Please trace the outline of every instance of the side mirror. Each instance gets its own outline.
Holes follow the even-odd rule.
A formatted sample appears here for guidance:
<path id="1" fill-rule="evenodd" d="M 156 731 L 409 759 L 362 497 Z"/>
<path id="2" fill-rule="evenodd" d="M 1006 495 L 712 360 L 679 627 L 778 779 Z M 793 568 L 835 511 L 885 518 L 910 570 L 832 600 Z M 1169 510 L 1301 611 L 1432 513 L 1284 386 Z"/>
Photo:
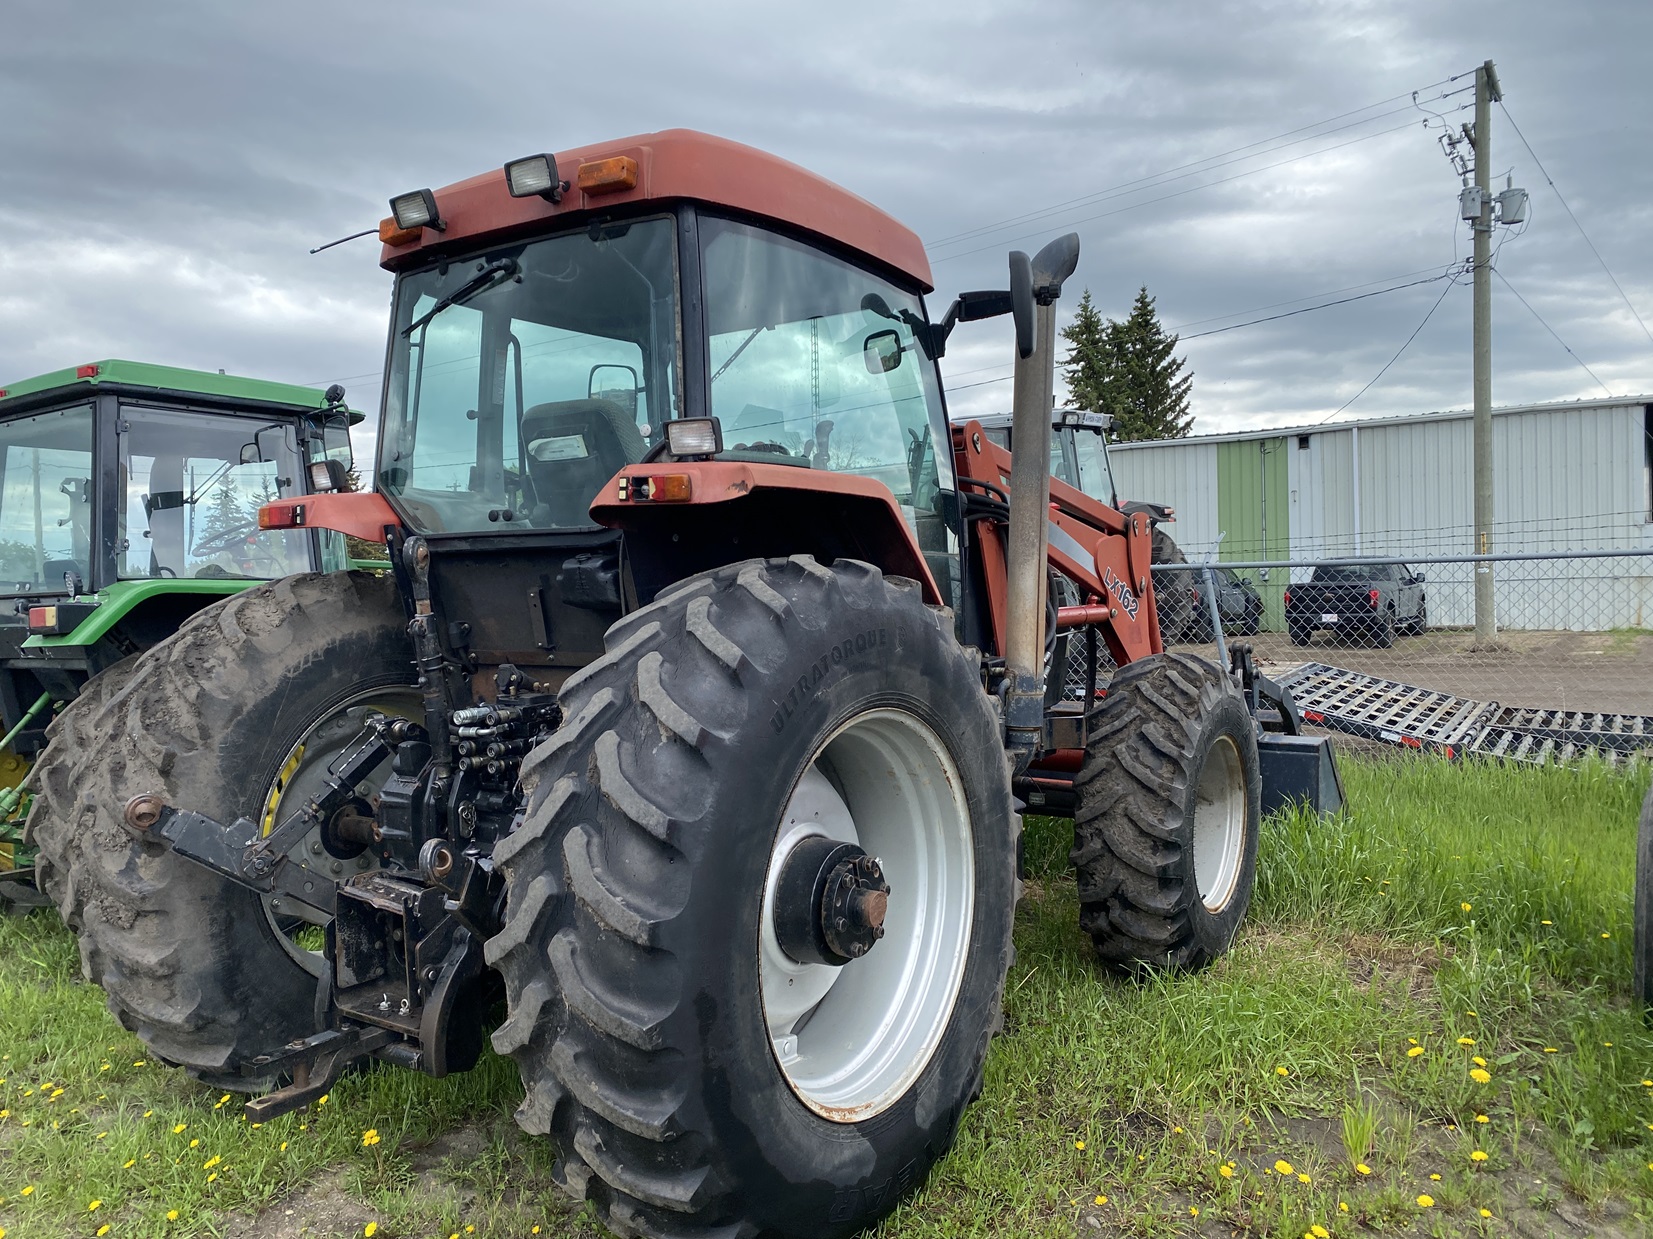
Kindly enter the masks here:
<path id="1" fill-rule="evenodd" d="M 891 329 L 870 334 L 863 342 L 863 358 L 868 372 L 875 375 L 887 373 L 899 367 L 904 350 L 899 334 Z"/>
<path id="2" fill-rule="evenodd" d="M 1425 582 L 1425 575 L 1421 572 L 1413 574 L 1412 581 L 1416 584 L 1421 584 Z"/>
<path id="3" fill-rule="evenodd" d="M 1080 252 L 1080 240 L 1077 233 L 1069 233 L 1055 239 L 1043 247 L 1031 261 L 1031 276 L 1035 298 L 1041 304 L 1050 304 L 1059 297 L 1063 284 L 1075 271 Z"/>
<path id="4" fill-rule="evenodd" d="M 1032 355 L 1035 345 L 1034 295 L 1030 259 L 1023 251 L 1012 251 L 1009 256 L 1011 310 L 1014 322 L 1017 356 L 1025 360 Z"/>
<path id="5" fill-rule="evenodd" d="M 620 406 L 635 420 L 640 387 L 637 371 L 630 366 L 618 364 L 599 364 L 591 367 L 588 378 L 588 398 L 607 400 Z"/>
<path id="6" fill-rule="evenodd" d="M 346 475 L 354 465 L 353 448 L 349 433 L 349 419 L 346 414 L 330 414 L 323 419 L 322 432 L 323 458 L 330 462 L 340 464 Z"/>
<path id="7" fill-rule="evenodd" d="M 247 465 L 259 463 L 261 459 L 261 455 L 257 442 L 249 442 L 241 447 L 238 459 L 240 465 Z"/>

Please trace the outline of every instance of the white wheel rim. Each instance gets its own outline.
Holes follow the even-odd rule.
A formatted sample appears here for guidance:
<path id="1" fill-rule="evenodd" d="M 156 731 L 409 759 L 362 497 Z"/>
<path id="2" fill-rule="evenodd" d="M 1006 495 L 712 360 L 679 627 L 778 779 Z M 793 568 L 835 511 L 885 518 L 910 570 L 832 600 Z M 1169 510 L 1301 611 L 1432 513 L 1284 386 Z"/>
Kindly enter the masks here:
<path id="1" fill-rule="evenodd" d="M 1224 909 L 1233 896 L 1238 882 L 1246 828 L 1247 797 L 1244 770 L 1237 747 L 1229 736 L 1220 736 L 1207 754 L 1196 790 L 1194 821 L 1194 858 L 1196 883 L 1202 902 L 1212 913 Z"/>
<path id="2" fill-rule="evenodd" d="M 760 976 L 764 1015 L 777 1065 L 796 1096 L 814 1112 L 834 1122 L 851 1123 L 874 1117 L 899 1100 L 927 1065 L 946 1032 L 964 973 L 973 918 L 974 876 L 973 829 L 958 772 L 942 741 L 928 725 L 905 711 L 881 709 L 862 714 L 840 728 L 822 745 L 798 782 L 778 825 L 764 888 L 759 940 Z M 812 834 L 856 844 L 878 860 L 890 888 L 884 936 L 865 956 L 840 967 L 795 961 L 786 954 L 775 935 L 774 898 L 781 867 L 794 846 Z"/>
<path id="3" fill-rule="evenodd" d="M 287 754 L 264 798 L 261 832 L 267 834 L 297 805 L 319 793 L 329 765 L 360 732 L 367 714 L 374 711 L 418 720 L 423 718 L 420 695 L 413 688 L 392 686 L 370 689 L 341 703 L 308 728 Z M 289 956 L 313 975 L 320 976 L 326 961 L 315 935 L 305 930 L 325 926 L 333 918 L 315 907 L 281 895 L 261 896 L 266 917 L 277 939 Z M 337 885 L 354 875 L 377 867 L 377 859 L 368 851 L 349 861 L 333 857 L 321 844 L 319 827 L 312 828 L 286 852 L 289 862 L 315 881 Z M 357 786 L 364 799 L 378 793 L 390 771 L 388 758 Z"/>

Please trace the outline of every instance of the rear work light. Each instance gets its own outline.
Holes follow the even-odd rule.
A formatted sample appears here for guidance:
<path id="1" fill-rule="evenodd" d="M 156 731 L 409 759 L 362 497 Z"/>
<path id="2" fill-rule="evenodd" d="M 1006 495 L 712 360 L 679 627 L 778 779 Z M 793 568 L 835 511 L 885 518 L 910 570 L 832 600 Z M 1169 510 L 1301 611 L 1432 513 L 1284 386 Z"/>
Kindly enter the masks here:
<path id="1" fill-rule="evenodd" d="M 1380 596 L 1380 591 L 1376 589 L 1371 589 L 1368 594 L 1369 600 L 1369 606 L 1375 609 L 1379 606 Z"/>
<path id="2" fill-rule="evenodd" d="M 29 632 L 34 635 L 63 635 L 71 632 L 89 617 L 96 608 L 96 603 L 60 603 L 51 605 L 34 606 L 28 607 L 27 618 Z"/>
<path id="3" fill-rule="evenodd" d="M 419 189 L 390 198 L 389 204 L 398 229 L 406 230 L 428 228 L 438 232 L 445 231 L 447 225 L 441 220 L 433 193 L 428 189 Z"/>
<path id="4" fill-rule="evenodd" d="M 679 458 L 711 455 L 723 451 L 723 446 L 720 422 L 715 418 L 676 419 L 665 424 L 668 449 L 672 455 Z"/>
<path id="5" fill-rule="evenodd" d="M 560 201 L 569 183 L 560 179 L 554 155 L 537 154 L 509 162 L 504 167 L 508 191 L 513 198 L 538 196 L 555 203 Z"/>
<path id="6" fill-rule="evenodd" d="M 692 499 L 692 482 L 689 474 L 664 474 L 639 477 L 620 477 L 618 484 L 618 496 L 621 501 L 660 502 L 686 502 Z"/>

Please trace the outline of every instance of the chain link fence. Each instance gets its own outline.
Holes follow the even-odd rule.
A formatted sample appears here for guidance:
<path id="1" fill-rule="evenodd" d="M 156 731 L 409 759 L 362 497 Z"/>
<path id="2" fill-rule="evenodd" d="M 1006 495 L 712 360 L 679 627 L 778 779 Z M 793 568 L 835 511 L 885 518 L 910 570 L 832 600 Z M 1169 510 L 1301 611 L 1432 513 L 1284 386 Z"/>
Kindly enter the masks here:
<path id="1" fill-rule="evenodd" d="M 1439 553 L 1284 560 L 1259 559 L 1155 566 L 1155 587 L 1166 648 L 1191 650 L 1226 663 L 1233 644 L 1246 643 L 1262 673 L 1292 689 L 1310 722 L 1378 743 L 1537 761 L 1573 760 L 1593 751 L 1614 761 L 1630 754 L 1653 755 L 1653 549 L 1536 551 L 1483 558 Z M 1483 564 L 1493 575 L 1497 632 L 1491 640 L 1476 639 L 1474 578 Z M 1082 700 L 1087 677 L 1085 642 L 1074 638 L 1067 649 L 1066 697 Z M 1113 669 L 1104 650 L 1096 681 L 1104 686 Z"/>

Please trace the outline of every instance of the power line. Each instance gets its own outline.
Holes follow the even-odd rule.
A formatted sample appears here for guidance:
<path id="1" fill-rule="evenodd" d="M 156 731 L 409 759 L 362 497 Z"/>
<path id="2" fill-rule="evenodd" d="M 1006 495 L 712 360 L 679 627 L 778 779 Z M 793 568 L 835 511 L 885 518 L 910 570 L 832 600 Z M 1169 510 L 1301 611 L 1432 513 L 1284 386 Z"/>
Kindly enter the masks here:
<path id="1" fill-rule="evenodd" d="M 1358 137 L 1284 160 L 1250 169 L 1222 178 L 1104 212 L 1069 221 L 1069 225 L 1085 223 L 1166 201 L 1187 194 L 1229 183 L 1247 176 L 1281 167 L 1365 141 L 1389 135 L 1415 127 L 1413 121 L 1405 124 Z M 1035 233 L 1025 233 L 990 244 L 932 260 L 932 265 L 936 265 L 998 248 L 1003 245 L 1039 235 Z"/>
<path id="2" fill-rule="evenodd" d="M 1208 331 L 1179 337 L 1183 340 L 1192 340 L 1258 324 L 1275 321 L 1313 311 L 1349 303 L 1408 288 L 1452 278 L 1455 273 L 1451 270 L 1442 274 L 1344 298 L 1214 329 Z"/>
<path id="3" fill-rule="evenodd" d="M 1500 98 L 1499 104 L 1509 122 L 1551 189 L 1555 194 L 1606 275 L 1649 340 L 1653 344 L 1653 333 L 1637 311 L 1597 248 L 1588 236 L 1579 220 L 1508 111 L 1507 107 Z"/>
<path id="4" fill-rule="evenodd" d="M 1421 332 L 1455 285 L 1456 281 L 1448 283 L 1437 300 L 1431 307 L 1420 323 L 1395 354 L 1379 371 L 1374 377 L 1343 405 L 1323 419 L 1320 424 L 1324 424 L 1344 411 L 1375 385 L 1400 357 Z"/>
<path id="5" fill-rule="evenodd" d="M 1612 391 L 1587 364 L 1583 362 L 1539 313 L 1502 274 L 1495 266 L 1493 272 L 1572 358 L 1581 366 L 1604 391 L 1610 398 L 1614 395 Z"/>
<path id="6" fill-rule="evenodd" d="M 939 248 L 1007 227 L 1047 216 L 1065 209 L 1105 198 L 1124 190 L 1192 170 L 1207 170 L 1200 167 L 1233 156 L 1247 157 L 1244 153 L 1333 123 L 1402 100 L 1415 100 L 1416 95 L 1437 86 L 1446 85 L 1456 79 L 1448 78 L 1395 96 L 1281 133 L 1158 172 L 1152 173 L 1021 215 L 1009 217 L 927 242 L 929 248 Z M 1339 128 L 1350 128 L 1411 110 L 1409 106 L 1366 118 Z M 1307 141 L 1341 130 L 1330 130 L 1297 139 Z M 1444 93 L 1439 98 L 1449 97 Z"/>
<path id="7" fill-rule="evenodd" d="M 1290 305 L 1295 305 L 1321 297 L 1331 297 L 1372 287 L 1378 284 L 1387 284 L 1397 280 L 1404 280 L 1436 271 L 1435 266 L 1381 278 L 1333 290 L 1329 290 L 1224 314 L 1178 324 L 1168 330 L 1180 337 L 1187 328 Z"/>

